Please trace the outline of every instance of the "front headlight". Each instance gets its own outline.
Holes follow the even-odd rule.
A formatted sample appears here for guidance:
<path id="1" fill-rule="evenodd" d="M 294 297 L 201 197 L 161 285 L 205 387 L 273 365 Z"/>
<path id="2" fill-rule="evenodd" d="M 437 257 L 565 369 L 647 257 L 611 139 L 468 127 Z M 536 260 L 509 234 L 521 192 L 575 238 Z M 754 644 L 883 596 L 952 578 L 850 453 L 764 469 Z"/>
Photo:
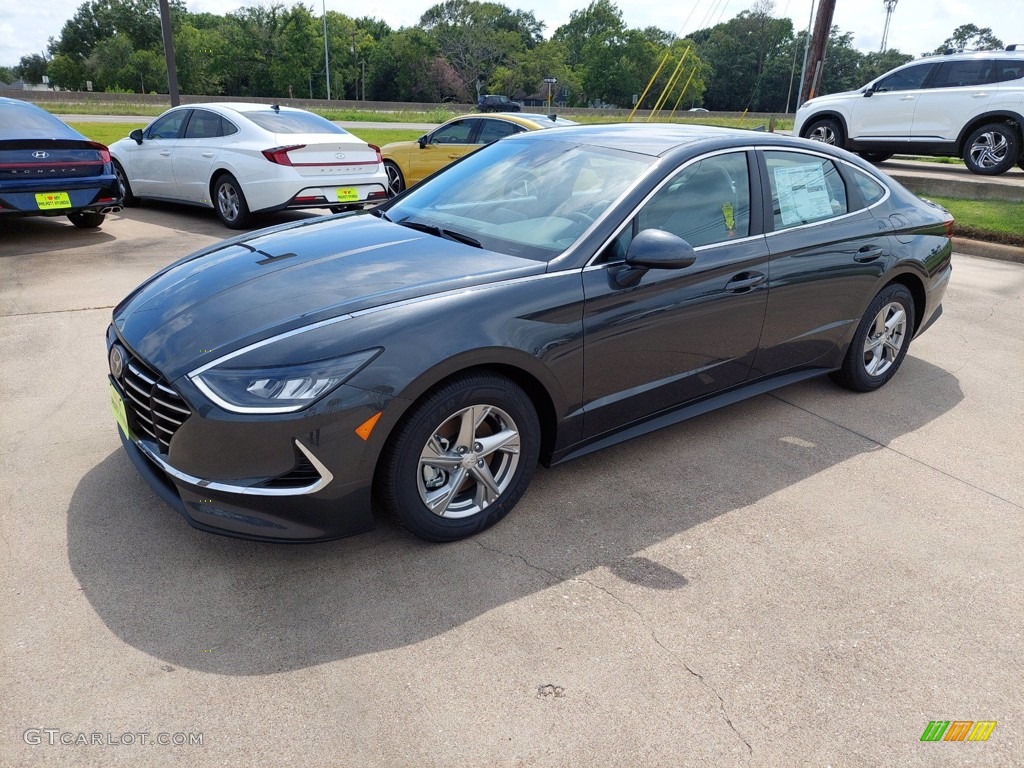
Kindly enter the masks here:
<path id="1" fill-rule="evenodd" d="M 337 358 L 290 366 L 251 368 L 231 368 L 229 359 L 220 365 L 191 374 L 190 379 L 206 396 L 226 410 L 238 413 L 285 413 L 297 411 L 309 405 L 350 378 L 377 356 L 383 349 L 375 348 Z"/>

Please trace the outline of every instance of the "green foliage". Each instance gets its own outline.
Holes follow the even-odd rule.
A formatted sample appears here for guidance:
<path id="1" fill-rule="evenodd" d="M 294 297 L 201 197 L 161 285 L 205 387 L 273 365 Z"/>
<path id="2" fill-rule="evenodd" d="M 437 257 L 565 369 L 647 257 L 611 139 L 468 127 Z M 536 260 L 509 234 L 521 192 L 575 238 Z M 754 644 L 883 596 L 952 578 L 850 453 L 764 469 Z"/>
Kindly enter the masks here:
<path id="1" fill-rule="evenodd" d="M 947 49 L 960 50 L 999 50 L 1003 48 L 1003 42 L 994 36 L 990 27 L 980 28 L 971 23 L 958 26 L 951 35 L 932 52 L 938 54 Z"/>
<path id="2" fill-rule="evenodd" d="M 40 84 L 42 81 L 42 76 L 47 74 L 48 61 L 41 54 L 31 54 L 22 57 L 15 70 L 16 75 L 21 78 L 24 82 L 32 84 Z"/>

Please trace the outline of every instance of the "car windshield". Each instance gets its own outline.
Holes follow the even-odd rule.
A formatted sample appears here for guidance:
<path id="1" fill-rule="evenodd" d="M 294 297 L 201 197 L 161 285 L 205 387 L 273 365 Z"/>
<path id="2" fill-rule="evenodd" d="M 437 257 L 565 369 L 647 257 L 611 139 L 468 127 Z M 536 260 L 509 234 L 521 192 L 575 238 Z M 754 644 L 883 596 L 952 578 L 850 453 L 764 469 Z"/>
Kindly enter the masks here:
<path id="1" fill-rule="evenodd" d="M 246 118 L 262 128 L 270 132 L 280 134 L 328 133 L 339 134 L 347 134 L 348 132 L 332 123 L 321 116 L 306 112 L 294 111 L 285 111 L 279 112 L 269 109 L 265 111 L 250 111 L 240 113 Z"/>
<path id="2" fill-rule="evenodd" d="M 481 149 L 429 181 L 410 190 L 401 200 L 387 208 L 387 217 L 397 223 L 421 229 L 430 228 L 477 241 L 485 249 L 549 262 L 567 249 L 657 160 L 653 156 L 557 141 L 502 140 Z"/>

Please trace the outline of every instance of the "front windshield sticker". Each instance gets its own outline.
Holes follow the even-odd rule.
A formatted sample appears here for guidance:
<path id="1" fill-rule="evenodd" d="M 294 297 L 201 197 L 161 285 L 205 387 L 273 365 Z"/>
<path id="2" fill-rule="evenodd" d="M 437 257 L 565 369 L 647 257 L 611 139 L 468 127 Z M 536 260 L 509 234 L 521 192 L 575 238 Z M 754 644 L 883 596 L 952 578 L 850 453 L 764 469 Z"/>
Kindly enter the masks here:
<path id="1" fill-rule="evenodd" d="M 814 163 L 787 167 L 774 168 L 774 172 L 779 201 L 779 211 L 784 225 L 793 225 L 829 217 L 834 214 L 821 163 Z"/>

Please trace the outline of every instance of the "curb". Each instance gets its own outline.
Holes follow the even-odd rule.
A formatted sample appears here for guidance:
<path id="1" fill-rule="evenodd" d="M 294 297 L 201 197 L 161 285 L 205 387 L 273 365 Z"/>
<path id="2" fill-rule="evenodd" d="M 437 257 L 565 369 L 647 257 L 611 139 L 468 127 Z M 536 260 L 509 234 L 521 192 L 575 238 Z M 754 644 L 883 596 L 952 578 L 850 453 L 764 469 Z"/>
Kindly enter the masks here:
<path id="1" fill-rule="evenodd" d="M 954 253 L 1024 264 L 1024 248 L 957 237 L 953 236 L 953 249 Z"/>

